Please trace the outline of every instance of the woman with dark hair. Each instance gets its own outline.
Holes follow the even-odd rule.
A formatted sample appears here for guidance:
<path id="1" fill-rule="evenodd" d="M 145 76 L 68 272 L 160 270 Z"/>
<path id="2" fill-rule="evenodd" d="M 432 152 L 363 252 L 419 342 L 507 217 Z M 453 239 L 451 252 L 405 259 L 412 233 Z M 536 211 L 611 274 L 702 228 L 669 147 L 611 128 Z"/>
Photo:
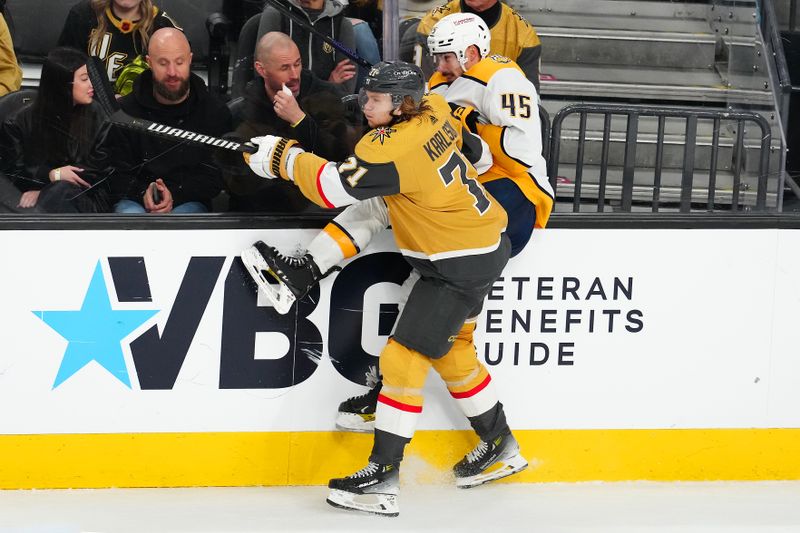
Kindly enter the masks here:
<path id="1" fill-rule="evenodd" d="M 144 58 L 150 37 L 156 30 L 166 27 L 179 27 L 165 12 L 154 6 L 152 0 L 83 0 L 71 8 L 58 41 L 58 46 L 68 46 L 84 51 L 90 55 L 100 57 L 106 65 L 108 76 L 112 83 L 116 81 L 127 65 L 132 65 L 131 69 L 139 73 L 144 65 L 142 60 L 136 61 L 138 57 Z M 132 78 L 129 84 L 132 88 Z"/>
<path id="2" fill-rule="evenodd" d="M 93 88 L 88 76 L 86 65 L 88 58 L 85 53 L 69 48 L 56 48 L 49 53 L 43 65 L 38 93 L 34 101 L 23 107 L 8 119 L 0 129 L 0 169 L 22 194 L 17 207 L 26 208 L 37 206 L 44 212 L 89 212 L 101 210 L 103 206 L 103 194 L 91 184 L 96 181 L 95 173 L 88 170 L 96 141 L 103 130 L 104 118 L 100 109 L 93 101 Z"/>

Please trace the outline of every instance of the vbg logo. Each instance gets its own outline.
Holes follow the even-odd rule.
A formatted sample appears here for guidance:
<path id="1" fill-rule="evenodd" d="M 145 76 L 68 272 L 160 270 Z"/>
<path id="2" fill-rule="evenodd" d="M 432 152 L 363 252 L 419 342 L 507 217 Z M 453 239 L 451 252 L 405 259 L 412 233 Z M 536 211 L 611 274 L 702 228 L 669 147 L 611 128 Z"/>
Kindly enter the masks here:
<path id="1" fill-rule="evenodd" d="M 366 315 L 364 297 L 370 287 L 385 282 L 401 285 L 411 269 L 397 252 L 382 252 L 357 257 L 338 274 L 332 285 L 327 339 L 323 339 L 321 330 L 307 317 L 317 308 L 320 292 L 317 286 L 286 315 L 279 315 L 273 308 L 258 306 L 257 295 L 238 256 L 225 274 L 221 331 L 219 389 L 275 389 L 289 387 L 306 381 L 316 370 L 326 342 L 332 364 L 342 376 L 356 383 L 365 384 L 367 374 L 377 355 L 365 351 L 361 342 L 363 331 L 383 336 L 390 333 L 398 313 L 397 302 L 379 302 L 377 316 Z M 121 344 L 126 337 L 161 311 L 157 309 L 139 310 L 116 310 L 112 308 L 109 288 L 113 288 L 120 303 L 145 303 L 153 301 L 145 259 L 141 257 L 109 257 L 108 262 L 112 280 L 106 280 L 99 260 L 80 308 L 74 311 L 33 311 L 41 320 L 66 339 L 68 343 L 53 385 L 54 389 L 94 360 L 128 387 L 132 387 Z M 225 257 L 192 257 L 189 262 L 162 332 L 155 324 L 129 343 L 133 366 L 141 390 L 168 390 L 174 387 L 225 263 Z M 288 341 L 288 349 L 282 357 L 266 360 L 257 359 L 254 354 L 257 333 L 282 333 Z"/>

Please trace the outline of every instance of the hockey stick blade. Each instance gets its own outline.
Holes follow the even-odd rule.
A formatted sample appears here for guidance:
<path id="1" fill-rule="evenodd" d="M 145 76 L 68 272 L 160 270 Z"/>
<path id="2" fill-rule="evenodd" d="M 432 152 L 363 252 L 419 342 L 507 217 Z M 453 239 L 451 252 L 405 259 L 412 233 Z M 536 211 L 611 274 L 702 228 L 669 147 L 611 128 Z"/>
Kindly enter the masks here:
<path id="1" fill-rule="evenodd" d="M 267 3 L 284 15 L 290 18 L 302 28 L 318 37 L 364 68 L 370 69 L 373 65 L 359 55 L 353 50 L 344 45 L 340 42 L 322 33 L 306 20 L 303 19 L 300 15 L 293 11 L 291 4 L 287 6 L 282 0 L 267 0 Z"/>
<path id="2" fill-rule="evenodd" d="M 108 79 L 105 73 L 102 61 L 96 57 L 91 57 L 87 65 L 87 71 L 94 90 L 94 98 L 106 114 L 109 121 L 124 128 L 150 135 L 172 140 L 178 142 L 222 149 L 246 153 L 254 153 L 258 150 L 254 145 L 215 137 L 177 128 L 130 116 L 121 109 Z"/>

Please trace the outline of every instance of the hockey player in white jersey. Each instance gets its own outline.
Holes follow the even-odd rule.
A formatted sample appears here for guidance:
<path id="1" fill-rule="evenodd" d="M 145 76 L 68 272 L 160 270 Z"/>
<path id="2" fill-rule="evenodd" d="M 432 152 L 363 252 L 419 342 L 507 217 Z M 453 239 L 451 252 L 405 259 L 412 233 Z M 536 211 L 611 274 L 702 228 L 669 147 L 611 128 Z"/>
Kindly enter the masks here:
<path id="1" fill-rule="evenodd" d="M 551 213 L 555 194 L 547 176 L 546 164 L 542 151 L 541 123 L 538 111 L 540 100 L 535 88 L 515 62 L 501 55 L 489 55 L 490 33 L 482 19 L 474 14 L 458 13 L 443 17 L 434 27 L 428 38 L 428 48 L 434 57 L 437 67 L 429 82 L 429 90 L 443 95 L 457 113 L 464 113 L 463 121 L 488 144 L 494 159 L 494 167 L 480 176 L 480 181 L 505 208 L 513 220 L 508 230 L 517 253 L 525 246 L 534 226 L 544 228 Z M 524 196 L 535 208 L 535 224 L 528 225 L 524 215 Z M 510 188 L 512 181 L 516 188 Z"/>

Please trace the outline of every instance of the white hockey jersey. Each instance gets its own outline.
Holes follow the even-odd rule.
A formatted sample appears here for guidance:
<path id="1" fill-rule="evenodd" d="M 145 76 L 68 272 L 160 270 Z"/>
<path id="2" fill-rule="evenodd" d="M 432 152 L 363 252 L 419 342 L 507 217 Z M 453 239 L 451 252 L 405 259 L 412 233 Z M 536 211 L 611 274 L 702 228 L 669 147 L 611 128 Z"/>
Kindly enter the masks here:
<path id="1" fill-rule="evenodd" d="M 545 159 L 542 154 L 542 133 L 538 107 L 540 100 L 535 88 L 515 62 L 503 56 L 491 55 L 484 58 L 451 83 L 447 82 L 439 72 L 434 73 L 429 82 L 429 91 L 443 95 L 448 102 L 458 105 L 474 107 L 479 115 L 478 132 L 491 150 L 495 165 L 491 170 L 480 177 L 481 182 L 507 177 L 515 181 L 527 198 L 536 205 L 536 227 L 544 227 L 552 210 L 554 199 L 554 191 L 548 179 Z"/>

